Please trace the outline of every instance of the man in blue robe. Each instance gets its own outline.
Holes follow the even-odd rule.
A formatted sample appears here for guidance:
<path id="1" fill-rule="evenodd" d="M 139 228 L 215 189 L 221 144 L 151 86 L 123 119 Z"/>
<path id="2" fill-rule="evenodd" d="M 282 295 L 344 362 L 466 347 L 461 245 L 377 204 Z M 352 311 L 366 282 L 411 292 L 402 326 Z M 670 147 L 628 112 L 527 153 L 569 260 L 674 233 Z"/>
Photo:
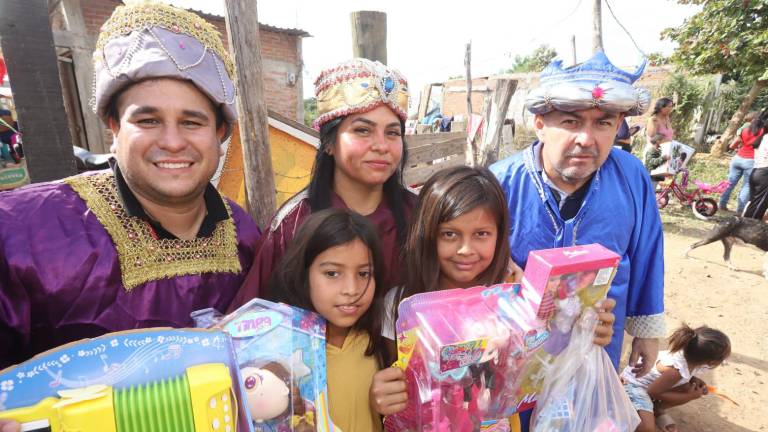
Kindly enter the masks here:
<path id="1" fill-rule="evenodd" d="M 663 297 L 663 239 L 661 222 L 649 176 L 638 159 L 629 153 L 613 148 L 614 137 L 625 116 L 640 115 L 647 109 L 650 99 L 646 90 L 631 86 L 643 71 L 644 63 L 632 74 L 614 67 L 602 52 L 588 61 L 564 70 L 558 60 L 542 71 L 540 87 L 528 94 L 525 107 L 534 114 L 534 126 L 538 139 L 522 152 L 494 164 L 491 168 L 505 191 L 510 213 L 510 242 L 513 260 L 524 268 L 531 250 L 599 243 L 621 255 L 620 266 L 607 296 L 616 300 L 613 341 L 606 348 L 615 366 L 619 363 L 624 331 L 633 336 L 630 360 L 639 375 L 646 374 L 655 363 L 658 351 L 658 338 L 665 336 Z"/>

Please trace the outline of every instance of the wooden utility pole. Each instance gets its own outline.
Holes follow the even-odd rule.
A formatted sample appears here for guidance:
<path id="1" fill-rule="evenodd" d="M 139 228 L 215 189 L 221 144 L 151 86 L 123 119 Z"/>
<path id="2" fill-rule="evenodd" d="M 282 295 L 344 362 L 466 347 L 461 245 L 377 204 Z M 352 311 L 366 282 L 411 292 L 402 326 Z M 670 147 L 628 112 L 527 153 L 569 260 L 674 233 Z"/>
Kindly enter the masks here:
<path id="1" fill-rule="evenodd" d="M 577 62 L 576 48 L 575 35 L 572 35 L 571 37 L 572 53 L 572 62 L 574 66 Z"/>
<path id="2" fill-rule="evenodd" d="M 257 13 L 257 5 L 255 0 L 226 0 L 226 25 L 231 54 L 234 60 L 240 135 L 242 146 L 247 204 L 250 214 L 261 228 L 265 229 L 276 209 L 275 200 L 275 188 L 268 134 L 268 113 L 266 105 L 262 76 L 261 46 Z"/>
<path id="3" fill-rule="evenodd" d="M 76 174 L 76 169 L 69 127 L 65 112 L 56 55 L 49 17 L 48 0 L 2 0 L 0 4 L 0 39 L 11 83 L 20 130 L 23 134 L 24 150 L 31 181 L 38 182 L 55 180 Z"/>
<path id="4" fill-rule="evenodd" d="M 387 64 L 387 48 L 386 44 L 387 34 L 387 21 L 386 13 L 375 11 L 358 11 L 351 13 L 352 40 L 353 46 L 353 56 L 357 58 L 360 57 Z"/>
<path id="5" fill-rule="evenodd" d="M 92 96 L 93 69 L 93 54 L 96 40 L 87 34 L 86 26 L 82 11 L 80 0 L 62 0 L 61 5 L 62 11 L 65 18 L 67 29 L 71 37 L 70 50 L 71 48 L 81 112 L 89 151 L 97 153 L 109 153 L 110 143 L 106 143 L 104 139 L 104 128 L 101 121 L 89 104 Z"/>
<path id="6" fill-rule="evenodd" d="M 433 85 L 431 83 L 425 85 L 421 93 L 418 111 L 417 118 L 420 122 L 426 115 L 429 108 L 429 102 L 431 95 L 431 90 Z"/>
<path id="7" fill-rule="evenodd" d="M 466 45 L 466 49 L 464 62 L 466 70 L 466 85 L 467 107 L 467 125 L 470 125 L 472 120 L 472 103 L 471 99 L 472 93 L 471 62 L 471 41 Z M 469 166 L 475 166 L 475 159 L 476 149 L 474 140 L 468 140 L 466 151 L 466 164 Z"/>
<path id="8" fill-rule="evenodd" d="M 496 81 L 496 87 L 493 94 L 486 95 L 484 110 L 485 128 L 485 133 L 476 156 L 476 161 L 477 165 L 486 167 L 497 161 L 501 147 L 503 126 L 511 99 L 516 89 L 517 81 L 510 79 L 500 79 Z"/>
<path id="9" fill-rule="evenodd" d="M 471 41 L 466 45 L 466 49 L 464 63 L 466 71 L 467 105 L 467 115 L 469 118 L 472 114 L 472 104 L 471 97 L 472 89 L 471 66 Z"/>
<path id="10" fill-rule="evenodd" d="M 602 32 L 601 4 L 602 0 L 593 0 L 593 54 L 604 51 L 603 47 Z"/>

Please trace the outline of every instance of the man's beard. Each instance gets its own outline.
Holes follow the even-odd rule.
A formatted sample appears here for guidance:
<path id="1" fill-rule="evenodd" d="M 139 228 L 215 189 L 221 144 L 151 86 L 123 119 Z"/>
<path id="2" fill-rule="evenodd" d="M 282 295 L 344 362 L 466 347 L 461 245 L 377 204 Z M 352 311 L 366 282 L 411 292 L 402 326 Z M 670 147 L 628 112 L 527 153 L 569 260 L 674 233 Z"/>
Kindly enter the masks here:
<path id="1" fill-rule="evenodd" d="M 555 169 L 563 180 L 568 183 L 577 183 L 592 176 L 597 169 L 597 162 L 599 154 L 596 150 L 582 148 L 577 146 L 576 148 L 566 153 L 560 163 L 555 166 Z M 564 163 L 571 157 L 580 157 L 583 156 L 591 156 L 594 165 L 593 168 L 568 166 Z"/>

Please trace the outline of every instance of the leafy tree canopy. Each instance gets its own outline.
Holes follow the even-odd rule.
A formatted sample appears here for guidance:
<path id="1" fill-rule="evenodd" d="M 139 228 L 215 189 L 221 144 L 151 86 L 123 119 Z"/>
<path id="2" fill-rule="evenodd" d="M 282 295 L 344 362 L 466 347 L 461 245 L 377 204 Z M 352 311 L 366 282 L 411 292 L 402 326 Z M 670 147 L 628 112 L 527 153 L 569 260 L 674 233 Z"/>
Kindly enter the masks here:
<path id="1" fill-rule="evenodd" d="M 527 72 L 541 72 L 557 55 L 555 49 L 547 45 L 541 45 L 530 54 L 523 56 L 517 55 L 511 68 L 506 71 L 510 73 Z"/>
<path id="2" fill-rule="evenodd" d="M 768 79 L 768 4 L 768 0 L 677 0 L 679 4 L 690 4 L 702 6 L 702 10 L 684 21 L 681 26 L 667 29 L 662 32 L 662 37 L 670 39 L 679 45 L 672 56 L 672 61 L 682 66 L 690 72 L 696 74 L 720 73 L 729 78 L 749 80 Z"/>
<path id="3" fill-rule="evenodd" d="M 305 125 L 311 127 L 314 120 L 318 115 L 317 106 L 317 101 L 315 97 L 311 97 L 313 98 L 308 98 L 303 100 L 304 112 L 304 121 Z"/>
<path id="4" fill-rule="evenodd" d="M 648 60 L 650 66 L 660 66 L 668 64 L 670 59 L 659 52 L 655 52 L 647 54 Z"/>

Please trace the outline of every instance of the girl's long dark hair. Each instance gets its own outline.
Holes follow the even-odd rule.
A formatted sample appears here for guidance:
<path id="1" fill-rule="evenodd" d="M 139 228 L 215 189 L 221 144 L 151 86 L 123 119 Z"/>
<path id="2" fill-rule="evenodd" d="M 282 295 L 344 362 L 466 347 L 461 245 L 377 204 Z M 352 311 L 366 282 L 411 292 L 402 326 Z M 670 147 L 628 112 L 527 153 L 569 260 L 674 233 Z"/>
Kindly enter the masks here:
<path id="1" fill-rule="evenodd" d="M 682 351 L 687 362 L 694 365 L 701 365 L 713 362 L 722 362 L 731 354 L 731 345 L 728 336 L 719 330 L 704 326 L 693 329 L 684 323 L 668 339 L 670 352 L 675 352 Z"/>
<path id="2" fill-rule="evenodd" d="M 335 165 L 334 157 L 327 151 L 336 145 L 339 126 L 345 117 L 339 117 L 322 125 L 320 129 L 320 146 L 317 152 L 308 189 L 308 200 L 312 213 L 331 207 L 331 195 Z M 401 132 L 403 147 L 401 160 L 398 168 L 395 172 L 383 185 L 383 194 L 393 214 L 397 231 L 397 237 L 400 242 L 404 242 L 407 231 L 407 225 L 404 198 L 408 193 L 403 185 L 403 173 L 407 165 L 407 147 L 405 139 L 405 122 L 400 119 Z"/>
<path id="3" fill-rule="evenodd" d="M 667 97 L 662 97 L 657 100 L 653 110 L 652 115 L 657 115 L 664 108 L 674 103 L 673 100 Z"/>
<path id="4" fill-rule="evenodd" d="M 331 208 L 316 212 L 309 216 L 301 226 L 271 276 L 269 286 L 270 300 L 284 303 L 304 309 L 316 312 L 310 298 L 309 270 L 316 257 L 328 249 L 358 240 L 362 241 L 369 250 L 369 260 L 372 270 L 372 276 L 367 289 L 374 288 L 374 296 L 370 307 L 355 324 L 353 328 L 365 331 L 369 336 L 369 343 L 365 355 L 375 356 L 382 367 L 384 353 L 381 332 L 381 305 L 385 287 L 383 273 L 383 259 L 381 249 L 375 228 L 366 218 L 348 209 L 335 209 Z"/>
<path id="5" fill-rule="evenodd" d="M 454 219 L 478 208 L 485 208 L 496 217 L 498 235 L 493 259 L 489 267 L 478 276 L 478 285 L 489 285 L 502 282 L 506 277 L 510 255 L 508 235 L 509 220 L 507 206 L 503 191 L 494 175 L 487 168 L 474 168 L 459 166 L 438 171 L 425 184 L 421 190 L 412 218 L 412 222 L 405 246 L 405 259 L 407 271 L 405 288 L 400 291 L 395 308 L 403 298 L 419 293 L 439 290 L 440 267 L 437 255 L 437 243 L 440 224 Z"/>

